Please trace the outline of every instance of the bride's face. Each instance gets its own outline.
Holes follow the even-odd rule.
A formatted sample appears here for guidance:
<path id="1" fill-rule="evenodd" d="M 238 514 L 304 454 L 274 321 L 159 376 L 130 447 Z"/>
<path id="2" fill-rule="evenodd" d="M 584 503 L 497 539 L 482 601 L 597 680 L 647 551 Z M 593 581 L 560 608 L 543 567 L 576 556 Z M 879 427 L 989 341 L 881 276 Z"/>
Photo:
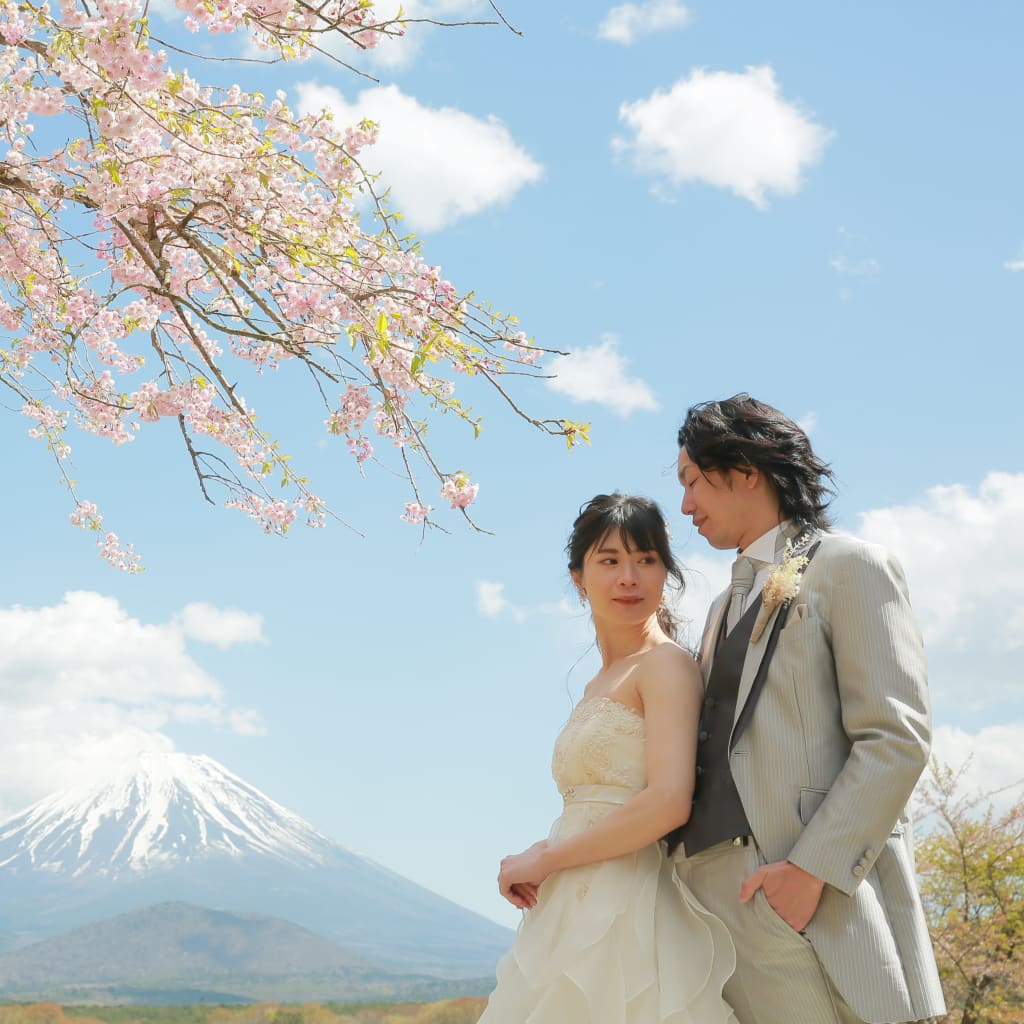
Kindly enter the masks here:
<path id="1" fill-rule="evenodd" d="M 607 535 L 595 544 L 586 554 L 581 571 L 574 575 L 577 583 L 585 592 L 594 618 L 615 622 L 641 622 L 655 614 L 661 602 L 668 571 L 655 551 L 643 551 L 617 531 Z"/>

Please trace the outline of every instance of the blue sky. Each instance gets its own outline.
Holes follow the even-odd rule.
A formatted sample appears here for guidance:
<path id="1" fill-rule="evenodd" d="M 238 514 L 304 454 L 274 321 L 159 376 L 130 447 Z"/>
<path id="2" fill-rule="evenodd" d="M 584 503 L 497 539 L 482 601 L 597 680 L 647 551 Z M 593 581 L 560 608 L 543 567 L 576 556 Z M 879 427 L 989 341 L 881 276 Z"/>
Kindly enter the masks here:
<path id="1" fill-rule="evenodd" d="M 518 398 L 534 414 L 591 420 L 593 445 L 577 452 L 531 431 L 485 391 L 464 391 L 486 422 L 479 441 L 446 421 L 433 426 L 434 447 L 480 482 L 476 534 L 451 512 L 426 536 L 398 519 L 406 493 L 386 467 L 369 465 L 362 480 L 341 445 L 324 439 L 321 413 L 286 367 L 246 395 L 326 499 L 362 536 L 337 525 L 271 539 L 238 513 L 205 505 L 169 424 L 116 451 L 91 438 L 72 438 L 79 489 L 141 553 L 146 573 L 124 577 L 97 558 L 88 537 L 68 526 L 70 506 L 25 419 L 7 413 L 5 512 L 9 541 L 0 582 L 0 816 L 141 747 L 209 754 L 339 842 L 499 922 L 517 921 L 494 886 L 499 858 L 542 837 L 560 805 L 548 772 L 552 740 L 596 665 L 586 614 L 572 601 L 562 547 L 580 504 L 612 488 L 648 494 L 663 503 L 690 585 L 682 609 L 697 620 L 727 575 L 728 556 L 710 551 L 678 511 L 674 435 L 689 404 L 746 390 L 799 418 L 838 475 L 837 526 L 890 545 L 903 560 L 928 643 L 938 753 L 955 762 L 974 752 L 973 780 L 989 788 L 1024 777 L 1024 712 L 1018 663 L 1024 647 L 1024 482 L 1020 336 L 1024 307 L 1020 45 L 1024 11 L 1018 4 L 657 3 L 507 3 L 501 8 L 522 36 L 501 28 L 419 29 L 362 63 L 378 85 L 322 60 L 266 71 L 217 68 L 246 88 L 284 88 L 295 106 L 330 104 L 340 116 L 374 116 L 383 126 L 376 164 L 428 256 L 456 285 L 517 314 L 537 343 L 569 352 L 550 381 L 524 382 Z M 455 19 L 487 16 L 483 0 L 419 0 L 406 13 Z M 237 42 L 190 36 L 190 45 L 223 54 Z"/>

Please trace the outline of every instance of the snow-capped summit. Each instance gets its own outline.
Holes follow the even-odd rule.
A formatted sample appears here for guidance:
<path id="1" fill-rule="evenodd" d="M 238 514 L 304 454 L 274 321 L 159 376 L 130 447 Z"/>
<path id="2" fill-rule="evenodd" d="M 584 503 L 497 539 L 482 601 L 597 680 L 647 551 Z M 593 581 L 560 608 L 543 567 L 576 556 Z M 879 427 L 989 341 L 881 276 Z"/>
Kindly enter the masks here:
<path id="1" fill-rule="evenodd" d="M 419 973 L 482 977 L 489 974 L 510 940 L 512 932 L 339 845 L 207 756 L 152 752 L 142 754 L 96 784 L 83 784 L 44 799 L 0 824 L 0 923 L 8 934 L 7 947 L 26 945 L 105 918 L 169 901 L 236 913 L 255 913 L 282 918 L 361 953 L 376 962 Z M 425 842 L 425 837 L 410 833 L 408 843 Z"/>
<path id="2" fill-rule="evenodd" d="M 309 825 L 209 757 L 146 751 L 100 783 L 81 785 L 47 797 L 0 825 L 0 868 L 68 873 L 76 877 L 99 874 L 113 879 L 127 872 L 137 873 L 216 855 L 239 857 L 253 852 L 296 865 L 321 865 L 333 844 Z"/>

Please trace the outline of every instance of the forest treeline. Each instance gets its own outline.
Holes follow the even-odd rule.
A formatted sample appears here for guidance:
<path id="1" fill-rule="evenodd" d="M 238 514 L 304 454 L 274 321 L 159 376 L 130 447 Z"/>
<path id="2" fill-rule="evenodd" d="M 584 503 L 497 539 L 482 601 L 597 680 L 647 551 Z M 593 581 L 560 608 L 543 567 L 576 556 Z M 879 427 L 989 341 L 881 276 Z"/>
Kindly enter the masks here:
<path id="1" fill-rule="evenodd" d="M 315 1004 L 288 1004 L 265 1003 L 233 1006 L 209 1006 L 201 1004 L 155 1007 L 130 1006 L 78 1007 L 46 1003 L 0 1005 L 0 1024 L 475 1024 L 482 1012 L 486 1000 L 478 997 L 462 997 L 429 1003 Z"/>

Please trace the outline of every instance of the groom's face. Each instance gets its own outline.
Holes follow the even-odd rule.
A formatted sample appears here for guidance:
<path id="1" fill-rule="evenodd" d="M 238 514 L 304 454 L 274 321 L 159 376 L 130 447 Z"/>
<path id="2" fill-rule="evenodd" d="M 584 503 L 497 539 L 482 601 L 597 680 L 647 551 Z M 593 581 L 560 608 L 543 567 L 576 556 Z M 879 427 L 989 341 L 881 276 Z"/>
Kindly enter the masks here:
<path id="1" fill-rule="evenodd" d="M 714 548 L 723 550 L 743 547 L 759 534 L 750 537 L 751 503 L 748 477 L 736 470 L 721 471 L 711 470 L 705 472 L 698 468 L 684 447 L 680 452 L 678 462 L 678 479 L 683 488 L 682 513 L 690 517 L 698 532 Z"/>

